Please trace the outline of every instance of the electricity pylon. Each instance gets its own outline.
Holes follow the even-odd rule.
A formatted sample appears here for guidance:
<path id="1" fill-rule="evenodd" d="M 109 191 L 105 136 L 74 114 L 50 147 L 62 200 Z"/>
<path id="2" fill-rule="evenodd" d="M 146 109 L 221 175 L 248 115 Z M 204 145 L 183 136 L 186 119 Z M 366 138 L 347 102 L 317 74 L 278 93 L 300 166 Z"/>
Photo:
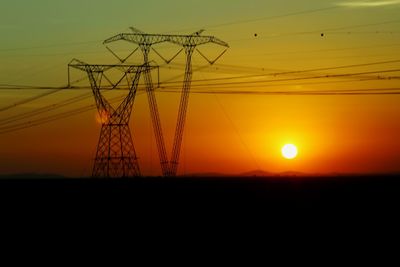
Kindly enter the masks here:
<path id="1" fill-rule="evenodd" d="M 86 72 L 88 76 L 98 111 L 99 119 L 102 125 L 93 169 L 92 176 L 98 178 L 112 178 L 133 177 L 140 176 L 140 170 L 129 126 L 129 121 L 133 106 L 134 100 L 136 95 L 140 74 L 148 67 L 133 65 L 91 65 L 75 59 L 67 66 Z M 113 108 L 112 106 L 103 95 L 101 89 L 116 89 L 120 84 L 128 85 L 129 91 L 127 95 L 117 108 Z M 112 69 L 116 69 L 120 70 L 122 74 L 116 82 L 112 82 L 110 78 L 105 73 Z M 106 79 L 107 85 L 101 83 Z"/>
<path id="2" fill-rule="evenodd" d="M 176 176 L 177 172 L 181 147 L 182 142 L 187 110 L 193 71 L 192 68 L 192 56 L 196 49 L 210 64 L 214 64 L 226 51 L 226 49 L 214 60 L 208 60 L 196 47 L 202 45 L 212 43 L 228 48 L 229 45 L 213 36 L 202 36 L 203 29 L 190 35 L 148 34 L 131 27 L 132 33 L 122 33 L 114 36 L 104 41 L 104 45 L 115 41 L 124 40 L 133 43 L 139 46 L 143 54 L 144 66 L 150 66 L 149 55 L 151 49 L 168 64 L 184 49 L 186 56 L 186 66 L 179 109 L 172 151 L 171 161 L 168 161 L 161 126 L 157 104 L 154 92 L 154 87 L 152 82 L 150 73 L 147 69 L 144 72 L 149 103 L 160 160 L 162 171 L 164 176 Z M 153 47 L 153 45 L 167 42 L 183 47 L 173 58 L 167 60 L 156 51 Z M 135 49 L 131 55 L 136 51 Z"/>

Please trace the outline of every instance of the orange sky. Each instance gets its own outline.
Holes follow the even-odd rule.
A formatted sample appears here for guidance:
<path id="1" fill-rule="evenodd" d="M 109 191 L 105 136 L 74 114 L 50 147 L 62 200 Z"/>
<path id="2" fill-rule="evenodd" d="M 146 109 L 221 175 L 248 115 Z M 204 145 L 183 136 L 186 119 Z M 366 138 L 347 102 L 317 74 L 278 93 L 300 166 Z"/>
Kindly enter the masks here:
<path id="1" fill-rule="evenodd" d="M 150 32 L 190 33 L 200 28 L 207 28 L 205 34 L 214 35 L 230 44 L 230 48 L 216 65 L 205 68 L 206 62 L 198 53 L 194 57 L 194 80 L 229 78 L 246 75 L 264 75 L 246 79 L 222 80 L 223 86 L 205 82 L 194 82 L 190 101 L 178 174 L 209 172 L 240 173 L 258 169 L 273 172 L 295 171 L 311 173 L 351 173 L 400 172 L 400 143 L 398 139 L 400 132 L 400 95 L 356 95 L 338 96 L 300 95 L 196 94 L 200 91 L 279 91 L 292 92 L 361 89 L 399 88 L 400 62 L 368 65 L 369 63 L 400 60 L 400 34 L 398 30 L 400 5 L 378 5 L 380 1 L 369 1 L 372 5 L 366 6 L 360 1 L 331 1 L 288 1 L 293 5 L 284 5 L 278 1 L 250 1 L 247 6 L 226 1 L 217 3 L 218 9 L 226 8 L 226 12 L 209 11 L 211 1 L 186 7 L 187 14 L 178 16 L 179 1 L 172 1 L 168 7 L 173 19 L 163 17 L 161 7 L 154 11 L 155 21 L 148 23 L 143 20 L 119 17 L 106 26 L 101 23 L 101 15 L 107 12 L 101 0 L 98 8 L 99 14 L 92 18 L 97 24 L 79 12 L 62 11 L 50 5 L 54 12 L 60 12 L 58 20 L 51 16 L 39 19 L 32 26 L 32 36 L 17 36 L 15 29 L 23 29 L 25 24 L 4 19 L 0 30 L 7 39 L 0 47 L 1 69 L 0 84 L 14 84 L 58 86 L 66 84 L 66 65 L 75 57 L 90 63 L 115 63 L 116 59 L 102 47 L 101 41 L 117 33 L 127 31 L 127 26 L 134 25 Z M 88 92 L 72 90 L 61 92 L 0 112 L 0 170 L 0 174 L 25 172 L 54 173 L 72 176 L 90 176 L 100 129 L 94 109 L 79 115 L 10 133 L 1 132 L 12 124 L 3 124 L 6 118 L 81 95 Z M 138 92 L 130 125 L 143 175 L 157 175 L 161 173 L 145 94 Z M 173 138 L 179 94 L 158 89 L 157 96 L 167 148 L 170 153 Z M 0 89 L 0 108 L 45 92 L 34 90 L 6 90 Z M 170 66 L 161 66 L 161 81 L 176 80 L 178 89 L 182 80 L 184 58 L 181 54 Z M 73 105 L 35 117 L 18 121 L 28 126 L 32 120 L 92 104 L 94 99 L 90 97 Z M 300 153 L 295 160 L 284 160 L 280 153 L 281 146 L 288 143 L 296 144 Z M 206 46 L 198 49 L 212 58 L 222 52 L 221 48 Z M 317 76 L 356 73 L 375 72 L 351 77 L 308 79 Z M 166 56 L 173 55 L 177 48 L 163 44 L 158 50 Z M 119 44 L 114 47 L 123 55 L 135 48 L 127 44 Z M 268 75 L 267 74 L 301 70 L 332 68 L 295 74 Z M 17 12 L 18 6 L 9 1 L 9 12 Z M 142 12 L 149 14 L 153 9 L 143 3 Z M 79 21 L 89 21 L 77 30 L 76 24 Z M 152 58 L 162 65 L 161 59 L 152 53 Z M 389 80 L 376 80 L 378 76 L 395 78 Z M 366 65 L 334 69 L 334 67 L 366 64 Z M 79 78 L 85 74 L 74 72 L 74 77 Z M 291 14 L 309 10 L 299 15 Z M 131 62 L 139 60 L 138 54 Z M 311 12 L 323 8 L 328 10 Z M 203 12 L 204 16 L 193 15 Z M 194 16 L 192 21 L 185 17 Z"/>

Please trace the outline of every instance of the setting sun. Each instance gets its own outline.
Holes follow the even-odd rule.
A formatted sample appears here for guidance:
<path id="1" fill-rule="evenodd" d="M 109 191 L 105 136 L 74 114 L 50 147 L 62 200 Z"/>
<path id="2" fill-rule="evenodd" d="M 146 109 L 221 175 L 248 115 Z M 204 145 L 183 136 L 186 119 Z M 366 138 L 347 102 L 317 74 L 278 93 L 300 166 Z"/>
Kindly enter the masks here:
<path id="1" fill-rule="evenodd" d="M 282 156 L 287 159 L 293 159 L 297 157 L 298 151 L 296 146 L 292 144 L 287 144 L 282 148 L 281 153 L 282 151 Z"/>

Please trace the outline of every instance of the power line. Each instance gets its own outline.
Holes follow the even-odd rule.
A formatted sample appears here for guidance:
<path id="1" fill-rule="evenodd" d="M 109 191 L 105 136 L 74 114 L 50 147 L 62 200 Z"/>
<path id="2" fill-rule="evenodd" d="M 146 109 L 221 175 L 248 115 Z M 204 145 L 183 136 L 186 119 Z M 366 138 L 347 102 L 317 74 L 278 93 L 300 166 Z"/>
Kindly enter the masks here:
<path id="1" fill-rule="evenodd" d="M 190 92 L 196 94 L 215 94 L 238 95 L 388 95 L 392 94 L 396 95 L 400 94 L 400 88 L 373 88 L 371 89 L 348 89 L 326 90 L 308 90 L 290 91 L 286 90 L 272 91 L 265 91 L 256 90 L 258 91 L 240 90 L 223 90 L 219 91 L 213 90 L 200 90 Z M 176 93 L 180 90 L 164 90 L 161 92 L 168 93 Z"/>
<path id="2" fill-rule="evenodd" d="M 80 101 L 87 99 L 92 96 L 92 95 L 91 91 L 90 93 L 86 93 L 66 100 L 61 101 L 55 104 L 48 105 L 44 107 L 27 112 L 22 113 L 12 116 L 8 117 L 4 119 L 0 120 L 0 126 L 6 125 L 18 121 L 32 117 L 58 109 L 69 105 L 74 104 Z"/>
<path id="3" fill-rule="evenodd" d="M 88 111 L 93 110 L 96 108 L 96 104 L 92 104 L 83 107 L 64 112 L 42 118 L 38 118 L 38 119 L 26 122 L 19 123 L 12 125 L 1 127 L 0 128 L 0 134 L 3 134 L 12 132 L 37 126 L 44 124 L 62 119 L 68 118 L 73 116 L 81 114 Z M 117 98 L 110 99 L 110 103 L 115 103 L 123 99 L 125 97 L 115 97 Z"/>
<path id="4" fill-rule="evenodd" d="M 315 90 L 299 91 L 252 91 L 246 90 L 214 91 L 210 90 L 192 91 L 193 94 L 209 94 L 240 95 L 275 95 L 308 96 L 330 96 L 334 95 L 341 96 L 384 95 L 400 95 L 400 88 L 373 88 L 371 89 L 348 89 L 319 91 Z M 39 119 L 36 120 L 0 128 L 0 134 L 8 133 L 36 126 L 77 115 L 95 109 L 95 104 L 83 107 L 58 114 Z M 178 90 L 164 90 L 159 92 L 172 93 L 178 93 Z M 123 98 L 116 98 L 109 101 L 111 102 L 116 102 Z"/>
<path id="5" fill-rule="evenodd" d="M 400 34 L 400 32 L 390 31 L 327 31 L 329 32 L 325 32 L 324 35 L 329 34 L 343 34 L 347 35 L 358 34 L 391 34 L 389 35 L 396 34 Z"/>
<path id="6" fill-rule="evenodd" d="M 350 29 L 361 28 L 376 26 L 400 23 L 400 19 L 395 19 L 397 20 L 392 20 L 380 22 L 371 23 L 354 25 L 352 26 L 346 26 L 331 28 L 324 29 L 323 31 L 329 32 L 330 31 L 334 31 Z M 321 32 L 321 30 L 317 31 L 313 31 L 316 32 Z"/>
<path id="7" fill-rule="evenodd" d="M 95 104 L 90 106 L 84 107 L 70 111 L 58 114 L 54 116 L 51 116 L 33 121 L 29 121 L 29 122 L 12 125 L 8 127 L 4 127 L 0 128 L 0 134 L 3 134 L 13 132 L 20 130 L 29 128 L 47 123 L 58 120 L 66 118 L 86 112 L 91 110 L 95 108 Z"/>
<path id="8" fill-rule="evenodd" d="M 295 12 L 278 15 L 262 17 L 254 19 L 240 20 L 232 21 L 224 23 L 216 24 L 212 24 L 204 26 L 204 28 L 215 28 L 227 26 L 231 25 L 242 24 L 259 21 L 276 19 L 288 17 L 301 15 L 320 12 L 332 10 L 341 8 L 343 7 L 334 6 L 336 7 L 330 7 L 315 9 L 311 9 Z M 6 48 L 0 49 L 0 52 L 19 51 L 26 50 L 30 50 L 55 47 L 76 46 L 101 42 L 104 40 L 93 40 L 91 41 L 76 42 L 64 43 L 57 43 L 41 46 L 18 47 L 16 48 Z M 170 32 L 180 32 L 188 30 L 197 29 L 202 27 L 194 27 L 192 28 L 188 28 L 179 30 L 169 31 Z"/>
<path id="9" fill-rule="evenodd" d="M 192 87 L 207 86 L 233 85 L 255 84 L 271 83 L 285 81 L 291 81 L 306 80 L 315 79 L 336 78 L 359 76 L 370 74 L 388 73 L 395 72 L 399 72 L 400 70 L 400 69 L 391 69 L 387 70 L 374 71 L 362 72 L 353 73 L 339 74 L 334 74 L 320 75 L 307 77 L 285 78 L 284 79 L 268 80 L 249 81 L 241 82 L 239 81 L 235 82 L 215 83 L 193 84 Z M 376 79 L 380 79 L 380 76 L 376 76 Z"/>
<path id="10" fill-rule="evenodd" d="M 375 48 L 393 47 L 397 47 L 400 46 L 400 43 L 395 43 L 397 44 L 384 44 L 378 45 L 358 46 L 346 47 L 340 48 L 320 49 L 311 50 L 295 51 L 275 52 L 266 53 L 250 54 L 244 55 L 246 54 L 236 55 L 234 56 L 236 57 L 240 57 L 259 56 L 261 55 L 266 56 L 273 56 L 290 55 L 301 54 L 320 53 L 333 52 L 340 51 L 357 50 Z"/>
<path id="11" fill-rule="evenodd" d="M 6 106 L 2 108 L 0 108 L 0 112 L 3 112 L 15 107 L 40 99 L 56 93 L 59 92 L 60 92 L 61 89 L 57 89 L 55 90 L 38 95 L 33 97 L 16 102 L 10 105 Z"/>
<path id="12" fill-rule="evenodd" d="M 59 47 L 73 46 L 77 46 L 85 44 L 89 44 L 102 42 L 102 40 L 97 40 L 95 41 L 76 42 L 64 43 L 53 44 L 47 45 L 37 46 L 10 48 L 6 48 L 0 49 L 0 52 L 19 51 L 24 50 L 30 50 L 46 48 Z"/>
<path id="13" fill-rule="evenodd" d="M 298 83 L 300 82 L 292 83 L 277 83 L 279 84 L 274 83 L 265 85 L 244 85 L 246 86 L 240 85 L 236 86 L 232 85 L 219 85 L 216 89 L 216 90 L 221 89 L 227 89 L 240 88 L 242 89 L 243 87 L 257 89 L 257 88 L 262 89 L 273 87 L 292 86 L 312 85 L 310 86 L 319 85 L 334 84 L 345 83 L 351 83 L 360 82 L 373 81 L 380 80 L 382 79 L 372 78 L 365 78 L 361 79 L 357 78 L 358 79 L 353 79 L 334 81 L 330 81 L 308 82 L 304 82 Z M 181 87 L 177 86 L 166 86 L 164 87 L 160 87 L 160 89 L 164 89 L 159 91 L 161 92 L 171 89 L 178 89 Z M 200 86 L 196 88 L 200 91 L 201 86 Z M 211 86 L 207 86 L 206 89 L 210 87 Z"/>
<path id="14" fill-rule="evenodd" d="M 328 11 L 343 8 L 338 6 L 328 7 L 324 8 L 314 9 L 305 10 L 297 12 L 293 12 L 280 15 L 262 17 L 254 19 L 240 20 L 232 21 L 224 23 L 216 24 L 205 25 L 204 27 L 195 27 L 178 30 L 170 31 L 168 32 L 174 32 L 190 30 L 201 28 L 215 28 L 228 26 L 232 25 L 243 24 L 260 21 L 270 20 L 288 17 L 301 15 L 320 12 Z M 331 28 L 327 28 L 318 30 L 310 31 L 286 33 L 279 35 L 273 37 L 281 36 L 316 33 L 334 31 L 341 30 L 359 28 L 375 26 L 391 24 L 400 22 L 400 20 L 391 20 L 389 21 L 378 22 L 372 23 L 362 24 L 346 26 Z M 46 48 L 59 47 L 72 46 L 76 46 L 101 42 L 104 40 L 94 40 L 92 41 L 77 42 L 63 43 L 58 43 L 48 45 L 13 48 L 6 48 L 0 49 L 0 52 L 18 51 L 25 50 L 30 50 Z M 227 40 L 230 42 L 236 41 L 238 40 Z"/>
<path id="15" fill-rule="evenodd" d="M 210 29 L 211 28 L 217 28 L 234 25 L 250 23 L 260 21 L 264 21 L 283 18 L 302 15 L 327 11 L 343 8 L 344 7 L 336 6 L 331 6 L 333 7 L 328 7 L 316 9 L 310 9 L 294 12 L 287 13 L 278 15 L 268 16 L 250 19 L 238 20 L 231 21 L 222 23 L 218 23 L 214 24 L 204 25 L 201 27 L 197 27 L 185 28 L 177 30 L 166 31 L 165 33 L 185 32 L 186 31 L 197 30 L 200 28 Z"/>
<path id="16" fill-rule="evenodd" d="M 233 95 L 271 95 L 314 96 L 325 96 L 340 95 L 344 96 L 359 95 L 400 95 L 400 88 L 370 88 L 368 89 L 348 89 L 326 90 L 311 90 L 289 91 L 288 90 L 270 91 L 228 90 L 219 91 L 213 90 L 204 90 L 192 91 L 193 94 L 210 94 Z M 70 117 L 94 109 L 95 105 L 90 105 L 84 107 L 72 110 L 66 112 L 27 122 L 17 124 L 0 128 L 0 134 L 6 133 L 28 128 L 61 119 Z M 179 90 L 173 90 L 165 90 L 159 91 L 166 93 L 179 93 Z M 118 101 L 122 98 L 120 97 L 110 100 L 113 102 Z"/>
<path id="17" fill-rule="evenodd" d="M 290 92 L 286 91 L 276 92 L 270 92 L 248 91 L 239 92 L 233 91 L 226 91 L 216 92 L 206 91 L 204 92 L 200 91 L 198 92 L 192 92 L 195 94 L 214 94 L 237 95 L 280 95 L 303 96 L 331 96 L 335 95 L 339 96 L 354 95 L 400 95 L 400 91 L 392 92 Z"/>
<path id="18" fill-rule="evenodd" d="M 391 60 L 372 62 L 357 64 L 344 65 L 301 70 L 288 71 L 251 75 L 246 75 L 226 77 L 206 79 L 193 79 L 191 83 L 198 83 L 214 81 L 234 80 L 239 79 L 255 78 L 271 76 L 276 76 L 296 74 L 300 74 L 304 73 L 321 71 L 342 69 L 364 67 L 368 66 L 381 65 L 395 63 L 400 63 L 400 58 L 395 60 Z M 69 89 L 73 90 L 82 89 L 90 89 L 90 87 L 70 87 L 72 88 L 62 87 L 39 86 L 33 85 L 22 85 L 4 84 L 0 84 L 0 90 L 25 89 Z M 328 78 L 346 76 L 352 76 L 356 74 L 324 74 L 320 76 L 305 77 L 308 79 L 319 78 Z M 171 84 L 180 84 L 180 81 L 163 81 L 159 84 L 163 86 Z M 389 72 L 386 70 L 381 71 L 377 71 L 369 72 L 357 73 L 357 75 L 372 73 Z M 388 79 L 397 78 L 399 77 L 378 77 L 378 79 Z M 215 66 L 223 68 L 225 65 L 219 65 Z M 231 67 L 235 67 L 232 65 L 226 65 L 226 66 Z M 292 78 L 296 80 L 300 78 Z M 223 83 L 221 83 L 215 84 L 219 85 Z M 281 81 L 279 80 L 272 80 L 275 81 Z M 388 71 L 392 73 L 392 70 Z M 140 84 L 141 86 L 144 84 Z"/>
<path id="19" fill-rule="evenodd" d="M 310 69 L 303 70 L 289 71 L 280 72 L 254 75 L 248 75 L 231 77 L 227 77 L 211 79 L 193 80 L 192 82 L 216 81 L 225 80 L 231 80 L 249 78 L 254 78 L 270 76 L 276 76 L 294 74 L 298 74 L 310 72 L 322 71 L 329 70 L 333 70 L 349 68 L 363 67 L 376 65 L 380 65 L 394 63 L 399 63 L 400 61 L 400 60 L 390 60 L 388 61 L 383 61 L 366 63 L 358 64 L 344 65 L 331 67 L 327 67 Z M 177 83 L 175 82 L 161 82 L 161 85 Z"/>
<path id="20" fill-rule="evenodd" d="M 253 22 L 270 20 L 283 18 L 301 15 L 320 12 L 328 11 L 338 9 L 342 7 L 336 6 L 332 7 L 330 7 L 315 9 L 311 9 L 297 12 L 293 12 L 279 15 L 270 16 L 262 17 L 254 19 L 240 20 L 233 21 L 219 24 L 213 24 L 204 26 L 204 28 L 216 28 L 234 25 L 241 24 L 251 23 Z"/>
<path id="21" fill-rule="evenodd" d="M 400 23 L 400 20 L 389 20 L 391 21 L 387 21 L 372 23 L 370 23 L 354 25 L 345 26 L 332 28 L 325 28 L 316 30 L 306 31 L 292 32 L 277 34 L 275 34 L 268 36 L 263 37 L 258 35 L 256 39 L 265 39 L 283 37 L 302 35 L 317 34 L 326 33 L 343 30 L 349 29 L 362 28 L 375 26 L 391 24 Z M 254 38 L 243 38 L 241 39 L 229 40 L 229 42 L 234 42 L 250 40 L 254 40 Z"/>
<path id="22" fill-rule="evenodd" d="M 391 60 L 389 61 L 384 61 L 338 66 L 333 67 L 312 69 L 296 71 L 289 71 L 277 73 L 272 73 L 260 75 L 251 75 L 230 77 L 226 77 L 215 79 L 210 79 L 192 80 L 201 84 L 192 84 L 193 87 L 201 88 L 205 86 L 210 87 L 218 87 L 222 89 L 225 85 L 232 89 L 235 86 L 241 86 L 245 85 L 249 86 L 262 87 L 259 84 L 269 83 L 283 81 L 294 81 L 310 79 L 348 77 L 388 72 L 395 72 L 400 71 L 400 69 L 374 71 L 340 74 L 332 74 L 307 77 L 302 77 L 273 80 L 249 81 L 241 82 L 211 83 L 209 82 L 257 77 L 263 76 L 296 74 L 316 71 L 360 67 L 383 64 L 398 63 L 400 60 Z M 398 94 L 397 89 L 386 88 L 384 92 L 376 92 L 377 88 L 372 91 L 364 89 L 360 91 L 356 90 L 336 91 L 247 91 L 234 90 L 222 91 L 211 91 L 212 93 L 221 94 L 265 94 L 316 95 L 323 95 L 344 94 L 348 95 L 373 94 Z M 69 105 L 90 96 L 90 93 L 62 101 L 56 104 L 43 107 L 37 110 L 16 115 L 0 121 L 0 125 L 7 125 L 13 122 L 22 120 Z M 33 101 L 68 88 L 64 87 L 57 87 L 24 85 L 1 84 L 0 89 L 8 88 L 14 90 L 22 86 L 21 90 L 41 89 L 54 90 L 16 103 L 2 109 L 7 109 Z M 43 121 L 52 120 L 61 116 L 61 117 L 78 114 L 79 110 L 73 110 L 50 117 L 39 119 L 33 122 L 29 122 L 29 125 L 35 125 Z M 17 129 L 27 126 L 23 123 L 0 128 L 4 131 L 7 130 Z M 386 78 L 390 79 L 390 77 L 375 76 L 377 77 L 358 79 L 360 81 Z M 162 86 L 164 92 L 173 92 L 173 86 Z M 211 92 L 203 89 L 203 91 L 193 92 L 199 94 L 203 93 L 205 94 Z M 74 87 L 72 89 L 88 89 L 91 87 Z M 176 84 L 172 82 L 166 82 L 164 84 L 172 84 Z"/>

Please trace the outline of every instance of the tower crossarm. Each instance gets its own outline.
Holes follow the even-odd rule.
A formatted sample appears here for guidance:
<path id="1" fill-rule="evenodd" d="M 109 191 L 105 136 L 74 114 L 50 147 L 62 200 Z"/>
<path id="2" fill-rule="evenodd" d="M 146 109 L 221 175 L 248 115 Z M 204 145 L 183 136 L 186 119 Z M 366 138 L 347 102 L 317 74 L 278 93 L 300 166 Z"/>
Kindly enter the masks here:
<path id="1" fill-rule="evenodd" d="M 133 77 L 132 83 L 129 89 L 130 91 L 126 100 L 130 102 L 131 98 L 136 94 L 136 89 L 139 77 L 145 68 L 151 70 L 152 68 L 156 68 L 156 66 L 149 66 L 145 67 L 142 65 L 116 64 L 89 64 L 77 59 L 73 59 L 68 65 L 69 68 L 74 68 L 87 73 L 89 80 L 91 84 L 93 93 L 95 97 L 97 107 L 100 112 L 106 111 L 111 114 L 115 112 L 114 108 L 113 108 L 100 92 L 102 88 L 102 79 L 107 71 L 111 69 L 119 69 L 125 75 L 118 81 L 120 82 L 113 83 L 111 89 L 113 89 L 117 87 L 124 77 L 131 76 Z"/>
<path id="2" fill-rule="evenodd" d="M 111 43 L 116 41 L 123 40 L 140 45 L 153 45 L 161 43 L 167 42 L 182 46 L 196 46 L 205 44 L 210 43 L 214 43 L 226 47 L 230 47 L 227 43 L 213 36 L 203 36 L 196 33 L 189 35 L 175 35 L 157 34 L 135 33 L 121 33 L 105 40 L 104 43 L 105 44 Z"/>
<path id="3" fill-rule="evenodd" d="M 208 43 L 212 43 L 220 45 L 225 47 L 229 47 L 229 45 L 225 42 L 213 36 L 200 36 L 196 34 L 191 34 L 193 35 L 172 35 L 170 38 L 169 42 L 182 46 L 196 46 L 203 45 Z"/>
<path id="4" fill-rule="evenodd" d="M 106 44 L 121 40 L 123 40 L 140 45 L 152 45 L 169 41 L 169 36 L 167 35 L 152 34 L 138 33 L 122 33 L 109 38 L 102 43 Z"/>
<path id="5" fill-rule="evenodd" d="M 68 66 L 85 72 L 89 71 L 92 72 L 96 72 L 100 73 L 105 72 L 113 68 L 119 69 L 123 72 L 127 71 L 132 73 L 139 72 L 143 72 L 144 67 L 142 66 L 144 65 L 121 64 L 89 64 L 84 62 L 77 59 L 73 59 L 68 65 Z M 152 66 L 150 65 L 146 67 L 153 70 L 159 66 Z"/>
<path id="6" fill-rule="evenodd" d="M 86 71 L 95 72 L 100 73 L 105 71 L 113 67 L 113 65 L 103 65 L 89 64 L 84 62 L 77 59 L 73 59 L 68 65 L 68 66 L 85 72 Z"/>

